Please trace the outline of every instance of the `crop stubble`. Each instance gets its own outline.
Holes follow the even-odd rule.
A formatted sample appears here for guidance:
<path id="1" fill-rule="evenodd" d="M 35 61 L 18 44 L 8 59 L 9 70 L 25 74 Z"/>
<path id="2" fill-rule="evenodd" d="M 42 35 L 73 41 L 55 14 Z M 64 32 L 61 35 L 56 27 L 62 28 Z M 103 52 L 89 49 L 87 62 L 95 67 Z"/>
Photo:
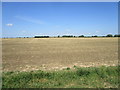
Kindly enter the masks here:
<path id="1" fill-rule="evenodd" d="M 63 69 L 63 68 L 76 66 L 83 67 L 95 66 L 108 65 L 106 66 L 113 65 L 111 66 L 119 64 L 118 63 L 118 38 L 15 38 L 11 39 L 2 39 L 2 51 L 3 71 L 16 71 L 16 70 L 20 71 L 24 71 L 39 70 L 39 69 L 44 70 L 52 70 Z"/>

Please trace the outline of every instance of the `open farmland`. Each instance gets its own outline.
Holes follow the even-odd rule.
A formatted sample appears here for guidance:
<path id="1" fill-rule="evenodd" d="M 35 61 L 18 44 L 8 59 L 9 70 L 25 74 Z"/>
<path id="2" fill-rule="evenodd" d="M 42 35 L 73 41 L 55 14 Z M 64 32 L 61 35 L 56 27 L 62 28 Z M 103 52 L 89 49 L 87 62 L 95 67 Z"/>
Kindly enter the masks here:
<path id="1" fill-rule="evenodd" d="M 58 70 L 63 69 L 67 67 L 69 67 L 71 68 L 75 66 L 83 67 L 96 66 L 107 65 L 109 66 L 110 65 L 114 66 L 118 64 L 118 38 L 114 38 L 110 37 L 112 38 L 21 38 L 3 39 L 2 42 L 2 51 L 3 71 L 22 71 L 41 70 Z"/>

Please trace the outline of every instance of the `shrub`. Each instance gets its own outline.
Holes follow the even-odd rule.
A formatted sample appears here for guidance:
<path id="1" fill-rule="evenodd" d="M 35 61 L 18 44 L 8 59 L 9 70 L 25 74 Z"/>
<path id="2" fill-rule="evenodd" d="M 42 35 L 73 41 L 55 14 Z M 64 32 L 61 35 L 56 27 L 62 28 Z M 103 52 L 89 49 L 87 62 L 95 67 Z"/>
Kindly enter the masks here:
<path id="1" fill-rule="evenodd" d="M 73 35 L 64 35 L 61 37 L 73 37 Z"/>
<path id="2" fill-rule="evenodd" d="M 82 36 L 78 36 L 80 37 L 84 37 L 84 35 L 80 35 Z"/>
<path id="3" fill-rule="evenodd" d="M 91 36 L 94 37 L 98 37 L 96 34 L 95 36 Z"/>
<path id="4" fill-rule="evenodd" d="M 109 34 L 105 37 L 113 37 L 113 35 L 111 34 Z"/>
<path id="5" fill-rule="evenodd" d="M 49 36 L 36 36 L 33 38 L 49 38 Z"/>
<path id="6" fill-rule="evenodd" d="M 120 37 L 120 34 L 116 35 L 118 34 L 114 35 L 114 37 Z"/>

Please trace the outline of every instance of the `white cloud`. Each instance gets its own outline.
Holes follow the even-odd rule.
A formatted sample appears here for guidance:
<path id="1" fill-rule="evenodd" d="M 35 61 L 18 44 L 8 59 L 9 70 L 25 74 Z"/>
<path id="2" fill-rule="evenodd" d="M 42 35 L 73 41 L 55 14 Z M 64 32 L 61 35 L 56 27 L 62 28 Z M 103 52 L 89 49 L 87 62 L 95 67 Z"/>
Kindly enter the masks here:
<path id="1" fill-rule="evenodd" d="M 15 16 L 16 18 L 29 22 L 37 24 L 44 24 L 44 22 L 38 19 L 37 19 L 30 17 L 26 16 L 28 17 L 24 16 Z"/>
<path id="2" fill-rule="evenodd" d="M 99 31 L 96 31 L 96 33 L 99 33 Z"/>
<path id="3" fill-rule="evenodd" d="M 65 29 L 65 31 L 70 32 L 71 30 L 72 29 L 67 29 L 69 28 Z"/>
<path id="4" fill-rule="evenodd" d="M 22 33 L 26 33 L 25 29 L 24 31 L 23 29 Z"/>
<path id="5" fill-rule="evenodd" d="M 60 25 L 55 25 L 55 28 L 60 28 Z"/>
<path id="6" fill-rule="evenodd" d="M 14 25 L 10 23 L 5 25 L 8 26 L 10 27 Z"/>

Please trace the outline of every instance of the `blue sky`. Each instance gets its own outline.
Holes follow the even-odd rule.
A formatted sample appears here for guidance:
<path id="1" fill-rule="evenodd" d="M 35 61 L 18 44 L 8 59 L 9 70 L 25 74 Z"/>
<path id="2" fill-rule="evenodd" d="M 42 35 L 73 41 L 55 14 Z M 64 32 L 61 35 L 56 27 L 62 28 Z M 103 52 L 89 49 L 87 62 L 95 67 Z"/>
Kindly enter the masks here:
<path id="1" fill-rule="evenodd" d="M 117 34 L 118 32 L 118 3 L 116 2 L 70 2 L 15 2 L 3 2 L 2 5 L 2 27 L 3 37 L 17 37 L 21 36 L 22 37 L 27 36 L 31 37 L 37 35 L 47 35 L 51 36 L 64 35 L 100 35 L 113 34 Z"/>

